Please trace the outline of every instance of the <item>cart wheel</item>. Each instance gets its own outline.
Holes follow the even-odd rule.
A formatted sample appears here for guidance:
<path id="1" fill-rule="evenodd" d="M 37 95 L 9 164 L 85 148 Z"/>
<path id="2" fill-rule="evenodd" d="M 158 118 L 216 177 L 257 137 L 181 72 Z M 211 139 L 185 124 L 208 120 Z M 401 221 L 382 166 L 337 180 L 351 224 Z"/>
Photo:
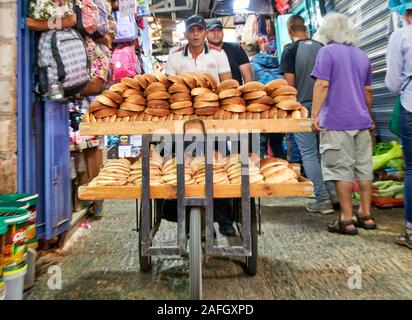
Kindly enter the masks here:
<path id="1" fill-rule="evenodd" d="M 139 259 L 140 271 L 145 273 L 150 272 L 152 266 L 151 261 L 151 256 L 143 256 L 142 253 L 142 241 L 141 232 L 139 229 Z M 142 206 L 140 206 L 140 221 L 142 221 Z"/>
<path id="2" fill-rule="evenodd" d="M 258 256 L 257 237 L 257 225 L 256 208 L 255 199 L 253 198 L 252 197 L 250 206 L 251 214 L 251 250 L 252 255 L 248 257 L 246 257 L 246 273 L 250 276 L 255 276 L 257 272 L 257 260 Z"/>
<path id="3" fill-rule="evenodd" d="M 200 208 L 192 208 L 190 214 L 190 233 L 189 248 L 190 252 L 189 257 L 190 284 L 191 286 L 191 296 L 192 300 L 202 300 L 202 262 L 201 239 L 201 212 Z"/>

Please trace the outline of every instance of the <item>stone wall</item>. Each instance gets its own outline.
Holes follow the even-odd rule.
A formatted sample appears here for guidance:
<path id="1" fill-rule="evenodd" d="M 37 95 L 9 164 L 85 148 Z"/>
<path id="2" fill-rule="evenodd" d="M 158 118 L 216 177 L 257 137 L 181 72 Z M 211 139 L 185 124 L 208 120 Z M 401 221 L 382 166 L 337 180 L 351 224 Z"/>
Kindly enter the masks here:
<path id="1" fill-rule="evenodd" d="M 9 0 L 0 0 L 0 193 L 11 193 L 17 191 L 17 95 L 17 1 Z"/>

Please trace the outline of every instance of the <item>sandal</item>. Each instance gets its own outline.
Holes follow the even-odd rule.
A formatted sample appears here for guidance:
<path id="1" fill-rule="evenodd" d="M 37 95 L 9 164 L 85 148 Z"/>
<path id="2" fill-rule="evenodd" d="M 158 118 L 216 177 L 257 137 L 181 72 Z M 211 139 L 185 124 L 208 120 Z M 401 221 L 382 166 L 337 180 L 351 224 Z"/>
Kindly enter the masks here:
<path id="1" fill-rule="evenodd" d="M 332 233 L 337 233 L 345 235 L 357 235 L 358 233 L 358 231 L 355 225 L 355 221 L 353 220 L 346 221 L 338 220 L 333 223 L 333 224 L 328 226 L 328 231 Z M 355 226 L 355 228 L 351 229 L 347 229 L 348 226 L 352 226 L 351 225 Z"/>
<path id="2" fill-rule="evenodd" d="M 394 241 L 399 245 L 405 246 L 409 248 L 410 249 L 412 249 L 412 234 L 408 233 L 405 230 L 404 234 L 399 235 L 401 236 L 396 237 Z"/>
<path id="3" fill-rule="evenodd" d="M 376 225 L 375 220 L 371 215 L 363 216 L 362 216 L 358 213 L 354 212 L 353 215 L 356 219 L 355 222 L 355 226 L 366 230 L 376 230 L 377 228 L 377 223 Z M 369 220 L 371 220 L 374 222 L 372 223 L 365 223 Z"/>

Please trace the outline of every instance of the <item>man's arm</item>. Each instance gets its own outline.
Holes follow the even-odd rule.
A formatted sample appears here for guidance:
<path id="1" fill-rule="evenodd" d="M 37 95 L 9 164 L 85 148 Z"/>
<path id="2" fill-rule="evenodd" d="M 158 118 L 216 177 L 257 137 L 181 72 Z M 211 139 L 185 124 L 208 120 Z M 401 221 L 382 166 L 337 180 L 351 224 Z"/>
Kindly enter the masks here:
<path id="1" fill-rule="evenodd" d="M 365 97 L 366 103 L 371 117 L 372 119 L 372 113 L 373 95 L 372 86 L 368 85 L 370 86 L 365 86 L 364 90 L 365 92 Z M 372 121 L 372 125 L 371 130 L 374 130 L 375 128 L 375 123 L 376 122 Z"/>
<path id="2" fill-rule="evenodd" d="M 240 71 L 244 82 L 245 83 L 251 82 L 253 79 L 251 64 L 250 63 L 246 63 L 239 66 Z"/>
<path id="3" fill-rule="evenodd" d="M 220 74 L 219 73 L 220 80 L 221 82 L 225 80 L 232 79 L 232 75 L 231 72 L 226 73 Z"/>
<path id="4" fill-rule="evenodd" d="M 387 71 L 385 80 L 385 84 L 390 91 L 395 92 L 400 92 L 402 84 L 402 77 L 403 59 L 401 51 L 401 42 L 400 33 L 397 32 L 392 34 L 389 41 L 388 45 L 387 56 Z"/>
<path id="5" fill-rule="evenodd" d="M 295 82 L 295 75 L 291 73 L 285 73 L 284 76 L 285 80 L 288 82 L 289 86 L 295 87 L 296 83 Z"/>
<path id="6" fill-rule="evenodd" d="M 317 79 L 315 83 L 314 90 L 312 109 L 312 118 L 313 122 L 314 130 L 320 132 L 321 130 L 319 120 L 319 114 L 328 94 L 329 86 L 329 81 L 325 80 Z"/>

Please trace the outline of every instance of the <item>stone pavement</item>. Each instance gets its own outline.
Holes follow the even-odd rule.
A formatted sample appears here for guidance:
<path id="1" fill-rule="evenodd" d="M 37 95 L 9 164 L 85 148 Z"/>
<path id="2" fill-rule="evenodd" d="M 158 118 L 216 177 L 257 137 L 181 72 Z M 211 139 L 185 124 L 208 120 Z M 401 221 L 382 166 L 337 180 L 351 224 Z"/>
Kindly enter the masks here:
<path id="1" fill-rule="evenodd" d="M 248 277 L 243 270 L 244 258 L 210 258 L 205 262 L 203 272 L 203 299 L 355 299 L 412 299 L 412 251 L 393 244 L 392 239 L 402 228 L 403 215 L 401 209 L 385 210 L 374 210 L 379 226 L 377 231 L 361 231 L 358 236 L 348 237 L 331 234 L 326 231 L 326 225 L 338 215 L 326 216 L 306 213 L 303 206 L 308 200 L 299 198 L 286 199 L 264 199 L 262 213 L 262 235 L 258 237 L 259 248 L 258 273 L 255 277 Z M 63 250 L 46 252 L 38 260 L 36 285 L 26 294 L 25 299 L 185 299 L 190 298 L 189 287 L 188 260 L 180 257 L 154 257 L 152 273 L 144 274 L 139 271 L 138 254 L 138 235 L 135 230 L 135 201 L 106 201 L 104 207 L 105 213 L 101 220 L 90 220 L 92 229 L 79 229 L 66 244 Z M 176 237 L 176 225 L 168 222 L 163 223 L 156 239 L 157 243 L 170 244 Z M 62 289 L 50 290 L 47 285 L 50 275 L 47 269 L 54 264 L 60 266 L 62 271 Z M 348 281 L 351 276 L 349 267 L 360 266 L 362 289 L 353 290 L 348 287 Z M 228 241 L 219 235 L 218 242 Z"/>

